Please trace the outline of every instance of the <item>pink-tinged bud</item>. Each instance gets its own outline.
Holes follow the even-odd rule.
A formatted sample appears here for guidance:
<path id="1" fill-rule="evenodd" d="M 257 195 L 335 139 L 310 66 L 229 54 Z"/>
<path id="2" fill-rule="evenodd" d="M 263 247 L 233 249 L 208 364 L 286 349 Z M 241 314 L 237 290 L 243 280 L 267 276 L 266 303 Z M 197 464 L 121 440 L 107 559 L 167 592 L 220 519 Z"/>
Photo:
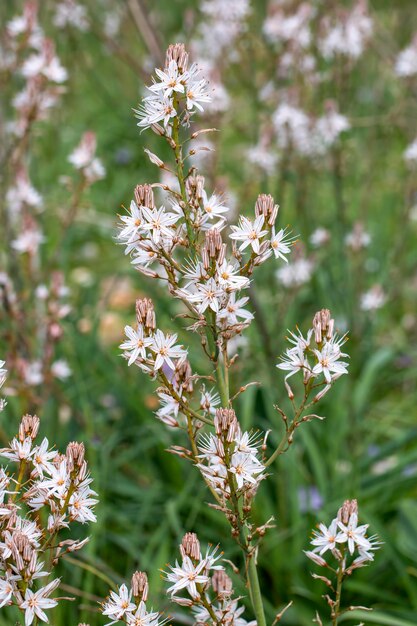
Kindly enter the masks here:
<path id="1" fill-rule="evenodd" d="M 349 523 L 350 517 L 354 514 L 358 515 L 358 509 L 357 500 L 356 499 L 352 500 L 346 500 L 341 507 L 338 512 L 337 516 L 338 520 L 345 524 L 345 525 Z"/>
<path id="2" fill-rule="evenodd" d="M 322 557 L 318 554 L 312 551 L 304 551 L 306 556 L 311 560 L 318 565 L 322 567 L 327 567 L 327 563 L 323 557 Z"/>
<path id="3" fill-rule="evenodd" d="M 216 410 L 216 413 L 214 419 L 214 424 L 217 435 L 225 440 L 230 443 L 234 440 L 238 431 L 239 426 L 235 411 L 233 409 L 221 408 Z"/>
<path id="4" fill-rule="evenodd" d="M 19 428 L 19 439 L 22 443 L 29 436 L 33 441 L 38 434 L 40 422 L 39 418 L 35 414 L 34 416 L 27 414 L 22 417 L 21 422 Z"/>
<path id="5" fill-rule="evenodd" d="M 184 535 L 182 542 L 180 546 L 180 550 L 183 556 L 189 556 L 192 560 L 197 561 L 201 559 L 201 555 L 200 544 L 197 535 L 189 532 Z"/>
<path id="6" fill-rule="evenodd" d="M 166 70 L 173 59 L 176 63 L 181 73 L 185 72 L 187 68 L 188 64 L 188 54 L 183 43 L 177 43 L 175 44 L 170 44 L 166 52 L 165 63 Z"/>
<path id="7" fill-rule="evenodd" d="M 334 325 L 334 321 L 331 317 L 330 309 L 322 309 L 314 315 L 313 322 L 312 323 L 315 335 L 315 340 L 317 344 L 321 344 L 324 338 L 331 339 L 333 333 Z"/>
<path id="8" fill-rule="evenodd" d="M 233 592 L 233 585 L 232 581 L 229 577 L 224 570 L 215 571 L 212 577 L 212 586 L 214 591 L 219 598 L 223 599 L 231 596 Z"/>
<path id="9" fill-rule="evenodd" d="M 155 204 L 153 190 L 151 185 L 147 184 L 137 185 L 135 188 L 134 193 L 136 204 L 139 206 L 144 206 L 151 209 L 155 208 Z"/>
<path id="10" fill-rule="evenodd" d="M 255 213 L 257 217 L 263 214 L 265 221 L 269 226 L 273 226 L 276 220 L 279 208 L 279 205 L 275 204 L 274 200 L 272 196 L 268 194 L 260 194 L 257 199 L 255 206 Z"/>
<path id="11" fill-rule="evenodd" d="M 204 269 L 208 270 L 211 264 L 211 260 L 216 260 L 220 265 L 224 261 L 226 249 L 226 244 L 223 243 L 221 235 L 217 229 L 214 228 L 206 231 L 205 239 L 201 251 Z"/>
<path id="12" fill-rule="evenodd" d="M 144 298 L 136 300 L 136 315 L 137 323 L 143 327 L 147 333 L 153 332 L 156 327 L 156 319 L 154 307 L 152 300 L 148 298 Z"/>
<path id="13" fill-rule="evenodd" d="M 148 597 L 148 592 L 149 588 L 147 576 L 145 572 L 136 571 L 133 575 L 131 581 L 132 594 L 136 601 L 141 601 L 146 602 Z"/>

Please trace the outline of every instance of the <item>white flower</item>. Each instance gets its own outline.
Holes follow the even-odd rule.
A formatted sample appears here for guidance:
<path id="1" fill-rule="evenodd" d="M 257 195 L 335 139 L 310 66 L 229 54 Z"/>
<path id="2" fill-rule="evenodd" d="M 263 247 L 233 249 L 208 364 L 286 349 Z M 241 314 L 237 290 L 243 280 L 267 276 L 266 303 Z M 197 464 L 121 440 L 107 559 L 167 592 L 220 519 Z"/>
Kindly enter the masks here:
<path id="1" fill-rule="evenodd" d="M 200 408 L 204 411 L 213 415 L 215 414 L 216 409 L 215 407 L 220 405 L 221 402 L 219 394 L 213 389 L 210 391 L 206 391 L 204 387 L 201 392 L 200 404 Z"/>
<path id="2" fill-rule="evenodd" d="M 155 72 L 161 82 L 156 82 L 148 88 L 152 91 L 155 92 L 163 91 L 164 97 L 167 98 L 171 96 L 173 92 L 184 93 L 184 83 L 187 78 L 187 74 L 181 74 L 176 61 L 172 59 L 169 64 L 168 68 L 164 71 L 156 68 Z"/>
<path id="3" fill-rule="evenodd" d="M 299 346 L 294 347 L 296 348 L 287 349 L 285 356 L 281 357 L 281 362 L 276 365 L 277 368 L 290 372 L 286 375 L 285 380 L 297 373 L 297 372 L 305 370 L 309 372 L 310 368 L 306 357 L 303 349 Z"/>
<path id="4" fill-rule="evenodd" d="M 231 464 L 229 470 L 235 475 L 238 488 L 240 489 L 247 483 L 256 484 L 259 479 L 259 475 L 263 472 L 264 467 L 259 461 L 254 458 L 252 454 L 248 454 L 240 452 L 236 452 L 232 455 Z"/>
<path id="5" fill-rule="evenodd" d="M 112 624 L 118 621 L 128 613 L 130 613 L 135 610 L 136 606 L 131 600 L 132 592 L 128 590 L 127 586 L 124 584 L 119 587 L 119 593 L 111 591 L 109 599 L 103 606 L 102 614 L 109 617 L 114 621 L 110 622 Z"/>
<path id="6" fill-rule="evenodd" d="M 137 609 L 134 613 L 126 613 L 126 623 L 130 626 L 158 626 L 159 612 L 148 612 L 146 608 L 146 604 L 141 600 Z"/>
<path id="7" fill-rule="evenodd" d="M 236 300 L 236 293 L 231 293 L 228 300 L 227 304 L 222 307 L 218 314 L 219 319 L 222 320 L 231 325 L 238 324 L 239 322 L 238 318 L 242 318 L 246 322 L 250 322 L 253 318 L 253 314 L 245 309 L 244 306 L 248 303 L 249 299 L 248 297 L 244 297 Z"/>
<path id="8" fill-rule="evenodd" d="M 95 515 L 91 510 L 98 501 L 96 498 L 90 496 L 98 495 L 87 486 L 81 488 L 76 490 L 72 495 L 69 502 L 69 509 L 71 518 L 82 523 L 93 522 L 98 521 Z"/>
<path id="9" fill-rule="evenodd" d="M 25 626 L 30 626 L 34 620 L 35 616 L 44 622 L 48 622 L 48 618 L 43 610 L 46 609 L 53 608 L 58 604 L 56 600 L 46 597 L 56 589 L 61 579 L 56 579 L 46 586 L 35 592 L 28 588 L 25 593 L 24 600 L 20 605 L 20 608 L 25 610 Z"/>
<path id="10" fill-rule="evenodd" d="M 314 352 L 318 361 L 318 363 L 313 367 L 312 374 L 316 376 L 322 373 L 327 383 L 329 383 L 337 377 L 343 374 L 348 374 L 347 370 L 348 364 L 339 360 L 342 357 L 346 357 L 347 355 L 340 352 L 340 343 L 332 340 L 325 344 L 321 350 L 315 349 Z"/>
<path id="11" fill-rule="evenodd" d="M 204 560 L 195 565 L 188 556 L 184 556 L 181 567 L 177 561 L 175 567 L 170 566 L 171 572 L 166 573 L 167 580 L 174 583 L 167 591 L 173 595 L 184 589 L 188 591 L 192 598 L 199 598 L 200 594 L 198 593 L 196 585 L 200 584 L 204 585 L 209 582 L 209 577 L 203 574 L 206 564 Z"/>
<path id="12" fill-rule="evenodd" d="M 11 576 L 7 571 L 4 578 L 0 578 L 0 608 L 8 604 L 12 604 L 12 596 L 15 589 L 15 585 L 14 580 L 20 578 L 17 576 Z"/>
<path id="13" fill-rule="evenodd" d="M 51 462 L 55 457 L 57 455 L 57 451 L 49 450 L 49 443 L 47 438 L 44 438 L 41 444 L 33 449 L 32 456 L 32 462 L 40 477 L 43 478 L 44 474 L 44 471 L 51 475 L 54 468 L 54 466 Z"/>
<path id="14" fill-rule="evenodd" d="M 202 195 L 203 208 L 208 217 L 211 219 L 222 216 L 223 213 L 227 213 L 230 209 L 224 205 L 221 197 L 214 193 L 208 198 L 207 194 L 204 189 Z"/>
<path id="15" fill-rule="evenodd" d="M 395 72 L 398 76 L 403 77 L 408 77 L 417 74 L 417 39 L 415 39 L 411 45 L 400 52 L 397 58 L 395 66 Z"/>
<path id="16" fill-rule="evenodd" d="M 230 290 L 239 290 L 249 286 L 249 280 L 247 277 L 239 275 L 239 268 L 234 265 L 230 263 L 225 259 L 220 266 L 218 263 L 216 269 L 216 274 L 219 285 Z"/>
<path id="17" fill-rule="evenodd" d="M 362 311 L 373 311 L 378 309 L 382 307 L 385 303 L 387 299 L 386 295 L 380 285 L 374 285 L 370 290 L 366 292 L 361 295 L 360 304 Z"/>
<path id="18" fill-rule="evenodd" d="M 201 111 L 203 111 L 202 103 L 207 103 L 211 101 L 211 97 L 207 91 L 208 83 L 206 79 L 199 78 L 200 72 L 196 64 L 193 64 L 189 71 L 189 78 L 186 89 L 186 105 L 188 110 L 191 110 L 195 107 Z"/>
<path id="19" fill-rule="evenodd" d="M 10 442 L 10 448 L 4 448 L 0 449 L 0 455 L 5 457 L 12 461 L 19 462 L 22 460 L 27 460 L 33 455 L 32 444 L 32 437 L 28 437 L 22 442 L 15 438 Z"/>
<path id="20" fill-rule="evenodd" d="M 301 257 L 278 269 L 276 275 L 279 281 L 286 287 L 298 287 L 304 284 L 310 280 L 314 267 L 313 261 L 307 258 Z"/>
<path id="21" fill-rule="evenodd" d="M 56 495 L 60 498 L 64 498 L 70 483 L 70 476 L 67 467 L 67 462 L 65 458 L 60 463 L 58 468 L 52 465 L 50 475 L 51 477 L 39 483 L 38 484 L 38 488 L 47 490 L 49 495 Z"/>
<path id="22" fill-rule="evenodd" d="M 365 536 L 369 524 L 358 526 L 358 517 L 356 513 L 352 513 L 347 524 L 346 525 L 339 521 L 338 526 L 341 531 L 338 536 L 337 541 L 341 543 L 347 542 L 350 554 L 353 554 L 356 546 L 362 550 L 365 551 L 372 549 L 372 545 L 369 540 Z"/>
<path id="23" fill-rule="evenodd" d="M 314 230 L 309 239 L 311 244 L 315 247 L 319 247 L 329 242 L 330 238 L 330 234 L 328 230 L 324 228 L 320 227 Z"/>
<path id="24" fill-rule="evenodd" d="M 409 163 L 415 163 L 417 160 L 417 137 L 407 148 L 404 153 L 404 159 Z"/>
<path id="25" fill-rule="evenodd" d="M 170 334 L 165 335 L 160 329 L 157 329 L 152 341 L 151 349 L 156 355 L 154 366 L 155 371 L 161 368 L 165 362 L 172 370 L 175 370 L 175 366 L 172 359 L 178 359 L 183 362 L 187 355 L 187 350 L 180 346 L 174 345 L 177 340 L 177 334 L 170 335 Z"/>
<path id="26" fill-rule="evenodd" d="M 230 234 L 230 238 L 242 242 L 238 249 L 242 250 L 245 248 L 250 245 L 254 253 L 258 254 L 260 249 L 260 240 L 268 231 L 262 229 L 264 222 L 264 215 L 259 215 L 253 222 L 244 216 L 241 216 L 239 222 L 239 226 L 232 225 L 231 228 L 233 232 Z"/>
<path id="27" fill-rule="evenodd" d="M 126 356 L 128 356 L 128 364 L 129 366 L 135 362 L 139 358 L 146 359 L 146 348 L 151 346 L 153 343 L 153 339 L 149 337 L 145 337 L 143 326 L 139 324 L 136 331 L 130 326 L 126 325 L 124 330 L 128 340 L 120 344 L 120 348 L 124 351 Z"/>
<path id="28" fill-rule="evenodd" d="M 157 245 L 163 235 L 170 238 L 174 235 L 171 226 L 178 221 L 178 216 L 174 213 L 167 212 L 163 206 L 158 209 L 151 209 L 146 207 L 142 207 L 143 223 L 141 228 L 145 231 L 151 231 L 153 240 Z"/>
<path id="29" fill-rule="evenodd" d="M 166 127 L 171 119 L 177 115 L 177 111 L 174 107 L 171 99 L 164 97 L 159 94 L 153 95 L 143 99 L 142 103 L 137 110 L 134 110 L 137 118 L 139 119 L 138 126 L 143 128 L 147 128 L 163 120 L 165 127 Z"/>
<path id="30" fill-rule="evenodd" d="M 16 239 L 13 240 L 11 244 L 14 249 L 20 254 L 27 253 L 35 255 L 38 250 L 40 245 L 45 242 L 45 238 L 41 231 L 34 227 L 32 228 L 28 228 L 19 234 Z"/>
<path id="31" fill-rule="evenodd" d="M 338 540 L 338 520 L 334 519 L 328 528 L 322 523 L 319 524 L 319 532 L 313 530 L 313 540 L 311 541 L 312 545 L 316 546 L 316 549 L 320 555 L 324 554 L 327 550 L 333 551 L 336 547 L 336 543 Z"/>
<path id="32" fill-rule="evenodd" d="M 224 296 L 224 291 L 216 282 L 214 278 L 210 278 L 206 283 L 198 283 L 195 285 L 196 289 L 195 293 L 187 295 L 187 299 L 191 302 L 197 303 L 197 309 L 200 314 L 204 313 L 208 308 L 217 313 L 220 307 L 219 300 Z"/>
<path id="33" fill-rule="evenodd" d="M 72 371 L 68 364 L 66 360 L 60 359 L 52 363 L 51 368 L 51 372 L 54 377 L 59 379 L 64 380 L 71 376 Z"/>
<path id="34" fill-rule="evenodd" d="M 276 258 L 280 258 L 288 263 L 288 258 L 287 260 L 286 255 L 290 253 L 291 249 L 290 246 L 292 242 L 292 238 L 286 238 L 287 234 L 285 230 L 281 228 L 276 235 L 273 228 L 271 242 L 271 247 Z"/>

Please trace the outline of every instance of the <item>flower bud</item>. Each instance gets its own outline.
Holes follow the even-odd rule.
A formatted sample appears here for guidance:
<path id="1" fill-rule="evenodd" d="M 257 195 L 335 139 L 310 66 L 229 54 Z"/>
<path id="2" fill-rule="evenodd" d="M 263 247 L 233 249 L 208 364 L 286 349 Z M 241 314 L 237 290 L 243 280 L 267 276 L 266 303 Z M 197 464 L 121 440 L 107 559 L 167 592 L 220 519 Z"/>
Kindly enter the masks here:
<path id="1" fill-rule="evenodd" d="M 22 443 L 29 436 L 33 441 L 36 437 L 39 429 L 40 421 L 36 415 L 32 416 L 32 415 L 27 414 L 22 417 L 21 422 L 19 428 L 19 439 Z"/>
<path id="2" fill-rule="evenodd" d="M 224 570 L 218 570 L 213 573 L 212 579 L 212 586 L 215 593 L 222 599 L 226 598 L 232 595 L 233 591 L 233 585 L 232 581 L 229 577 Z"/>
<path id="3" fill-rule="evenodd" d="M 188 54 L 183 43 L 177 43 L 175 44 L 170 44 L 166 52 L 165 64 L 165 68 L 168 69 L 170 63 L 173 59 L 175 61 L 181 73 L 182 73 L 187 69 L 188 63 Z"/>
<path id="4" fill-rule="evenodd" d="M 148 298 L 143 298 L 136 301 L 136 317 L 138 325 L 143 326 L 145 330 L 149 333 L 154 331 L 156 327 L 156 319 L 155 315 L 154 306 L 152 300 Z"/>
<path id="5" fill-rule="evenodd" d="M 139 206 L 144 206 L 151 209 L 155 208 L 155 204 L 153 190 L 151 185 L 147 184 L 137 185 L 135 188 L 134 193 L 136 204 Z"/>
<path id="6" fill-rule="evenodd" d="M 131 581 L 132 594 L 137 601 L 141 601 L 146 602 L 148 597 L 148 592 L 149 588 L 147 576 L 145 572 L 136 571 L 133 575 Z"/>
<path id="7" fill-rule="evenodd" d="M 182 542 L 180 546 L 180 550 L 183 556 L 189 556 L 192 560 L 197 561 L 201 559 L 200 543 L 196 534 L 188 532 L 183 536 Z"/>
<path id="8" fill-rule="evenodd" d="M 337 516 L 338 520 L 345 524 L 345 525 L 349 523 L 350 517 L 354 514 L 358 515 L 358 509 L 357 500 L 356 499 L 352 500 L 346 500 L 342 506 L 339 510 Z"/>
<path id="9" fill-rule="evenodd" d="M 321 344 L 324 338 L 329 339 L 333 336 L 334 321 L 331 317 L 330 309 L 323 309 L 316 313 L 313 319 L 313 323 L 312 323 L 315 335 L 315 340 L 317 344 Z"/>
<path id="10" fill-rule="evenodd" d="M 269 226 L 273 226 L 275 222 L 278 213 L 279 205 L 275 204 L 274 200 L 272 196 L 268 194 L 260 194 L 256 201 L 255 207 L 255 211 L 256 217 L 263 215 L 265 221 Z"/>
<path id="11" fill-rule="evenodd" d="M 215 430 L 218 436 L 223 436 L 226 441 L 229 442 L 233 441 L 237 433 L 239 426 L 235 411 L 233 409 L 221 408 L 216 410 L 214 421 Z"/>

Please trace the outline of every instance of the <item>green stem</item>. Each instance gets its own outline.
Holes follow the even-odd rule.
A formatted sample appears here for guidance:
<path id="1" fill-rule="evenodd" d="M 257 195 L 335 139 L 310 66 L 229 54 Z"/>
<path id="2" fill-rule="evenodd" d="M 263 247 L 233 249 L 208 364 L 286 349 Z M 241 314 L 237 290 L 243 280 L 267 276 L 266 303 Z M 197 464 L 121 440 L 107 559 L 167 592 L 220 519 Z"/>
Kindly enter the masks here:
<path id="1" fill-rule="evenodd" d="M 342 549 L 342 556 L 337 573 L 337 584 L 336 591 L 335 604 L 332 610 L 332 626 L 337 626 L 338 622 L 338 618 L 340 615 L 340 608 L 342 587 L 344 575 L 344 549 Z"/>
<path id="2" fill-rule="evenodd" d="M 239 529 L 239 543 L 245 555 L 247 566 L 247 581 L 253 610 L 256 618 L 257 626 L 266 626 L 266 622 L 256 563 L 254 550 L 251 546 L 244 528 L 244 522 L 238 498 L 236 494 L 236 486 L 234 474 L 229 473 L 229 480 L 231 484 L 231 498 Z M 230 405 L 228 373 L 226 354 L 224 354 L 224 373 L 222 370 L 222 365 L 219 360 L 217 361 L 216 372 L 222 406 L 226 408 Z M 225 460 L 227 466 L 229 451 L 225 448 Z"/>
<path id="3" fill-rule="evenodd" d="M 255 558 L 255 554 L 253 552 L 248 558 L 248 564 L 247 573 L 251 600 L 257 623 L 257 626 L 266 626 L 266 622 L 263 604 Z"/>

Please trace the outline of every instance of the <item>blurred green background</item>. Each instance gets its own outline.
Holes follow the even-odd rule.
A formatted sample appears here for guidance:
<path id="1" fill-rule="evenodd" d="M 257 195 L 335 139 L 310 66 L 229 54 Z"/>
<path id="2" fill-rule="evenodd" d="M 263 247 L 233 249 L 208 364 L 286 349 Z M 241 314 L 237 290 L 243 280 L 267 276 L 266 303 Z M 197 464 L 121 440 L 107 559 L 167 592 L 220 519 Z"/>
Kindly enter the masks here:
<path id="1" fill-rule="evenodd" d="M 334 98 L 351 125 L 331 155 L 313 160 L 285 154 L 269 176 L 245 159 L 246 150 L 257 143 L 261 126 L 267 125 L 273 110 L 258 98 L 259 91 L 274 75 L 280 47 L 265 41 L 261 28 L 267 12 L 267 2 L 253 0 L 246 31 L 233 43 L 235 51 L 219 69 L 231 101 L 227 110 L 199 121 L 200 127 L 216 125 L 216 157 L 201 167 L 210 188 L 220 188 L 233 197 L 237 212 L 250 213 L 258 192 L 272 193 L 280 206 L 280 225 L 290 224 L 302 243 L 293 254 L 303 254 L 314 264 L 311 279 L 298 286 L 285 287 L 275 278 L 273 262 L 261 268 L 252 293 L 257 313 L 235 369 L 233 388 L 256 379 L 263 386 L 250 388 L 237 403 L 238 415 L 245 428 L 272 429 L 271 443 L 280 439 L 281 423 L 273 404 L 287 405 L 282 373 L 275 368 L 288 328 L 307 329 L 316 310 L 329 307 L 340 330 L 349 330 L 350 371 L 324 399 L 318 411 L 327 420 L 308 424 L 297 432 L 295 444 L 274 466 L 271 477 L 260 488 L 255 509 L 260 521 L 274 515 L 278 526 L 267 534 L 258 560 L 269 620 L 290 600 L 295 600 L 282 624 L 310 624 L 316 610 L 326 615 L 323 585 L 310 577 L 313 566 L 305 557 L 311 530 L 318 521 L 329 522 L 345 498 L 358 498 L 362 518 L 384 543 L 372 566 L 356 573 L 346 584 L 346 604 L 370 604 L 376 610 L 363 618 L 367 623 L 409 626 L 417 622 L 417 346 L 416 199 L 417 181 L 402 156 L 417 131 L 416 112 L 417 79 L 400 80 L 392 70 L 397 53 L 409 43 L 417 24 L 416 1 L 368 3 L 374 26 L 373 39 L 358 62 L 348 64 L 346 80 L 311 83 L 298 74 L 288 76 L 285 87 L 301 89 L 303 109 L 320 116 L 325 100 Z M 137 274 L 115 241 L 117 213 L 130 202 L 135 184 L 158 181 L 158 171 L 144 155 L 143 147 L 166 156 L 156 134 L 139 132 L 131 109 L 137 106 L 144 81 L 158 60 L 152 57 L 143 29 L 132 19 L 131 2 L 84 1 L 92 26 L 86 33 L 70 27 L 58 31 L 51 21 L 56 2 L 42 1 L 40 22 L 57 44 L 58 55 L 69 72 L 67 90 L 48 122 L 40 124 L 32 144 L 30 175 L 47 204 L 40 219 L 48 239 L 42 251 L 48 273 L 48 255 L 58 240 L 67 195 L 59 178 L 72 170 L 66 159 L 85 130 L 94 130 L 98 139 L 97 155 L 103 160 L 108 174 L 84 196 L 77 219 L 60 243 L 56 266 L 64 271 L 72 305 L 59 354 L 69 362 L 73 375 L 50 395 L 40 414 L 44 433 L 61 448 L 72 439 L 84 440 L 99 499 L 97 524 L 80 528 L 80 536 L 88 532 L 92 539 L 85 549 L 61 566 L 63 580 L 78 601 L 60 604 L 51 618 L 51 624 L 103 624 L 96 603 L 107 594 L 110 584 L 128 580 L 136 567 L 147 571 L 150 578 L 152 604 L 170 612 L 159 570 L 176 556 L 177 545 L 185 531 L 196 531 L 202 542 L 221 543 L 227 558 L 239 563 L 239 555 L 221 515 L 207 507 L 209 496 L 198 473 L 164 450 L 173 443 L 184 443 L 154 418 L 157 402 L 152 384 L 119 356 L 124 324 L 133 322 L 135 298 L 146 294 L 154 298 L 160 327 L 178 331 L 177 309 L 162 289 Z M 170 42 L 192 40 L 203 17 L 197 2 L 156 0 L 145 4 L 151 31 L 161 52 Z M 22 411 L 31 408 L 13 397 L 1 418 L 4 433 L 13 434 Z M 349 251 L 344 240 L 359 219 L 372 238 L 368 247 Z M 360 309 L 361 295 L 377 283 L 386 295 L 383 307 L 368 312 Z M 113 37 L 103 36 L 106 15 L 113 12 L 120 16 L 119 30 Z M 329 243 L 315 248 L 309 239 L 319 226 L 329 230 Z M 5 21 L 21 9 L 21 2 L 4 2 L 0 12 Z M 197 349 L 191 359 L 198 370 L 201 357 Z M 347 623 L 358 624 L 359 614 L 343 618 Z M 325 2 L 325 9 L 341 3 Z M 174 616 L 185 623 L 187 615 Z M 6 613 L 0 624 L 8 624 Z"/>

